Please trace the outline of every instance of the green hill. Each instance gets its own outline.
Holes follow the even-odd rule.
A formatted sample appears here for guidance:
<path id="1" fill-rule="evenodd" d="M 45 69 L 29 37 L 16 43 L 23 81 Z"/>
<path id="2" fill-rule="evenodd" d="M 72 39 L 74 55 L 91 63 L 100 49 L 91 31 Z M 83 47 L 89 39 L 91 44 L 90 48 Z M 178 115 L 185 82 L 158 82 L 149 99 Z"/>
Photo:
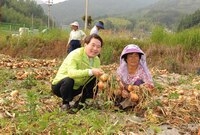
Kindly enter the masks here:
<path id="1" fill-rule="evenodd" d="M 28 27 L 34 26 L 36 28 L 46 25 L 47 16 L 44 12 L 43 8 L 34 1 L 30 0 L 25 0 L 27 1 L 21 0 L 17 0 L 19 1 L 13 0 L 1 0 L 1 5 L 0 9 L 1 16 L 0 21 L 3 23 L 22 24 L 20 25 Z"/>

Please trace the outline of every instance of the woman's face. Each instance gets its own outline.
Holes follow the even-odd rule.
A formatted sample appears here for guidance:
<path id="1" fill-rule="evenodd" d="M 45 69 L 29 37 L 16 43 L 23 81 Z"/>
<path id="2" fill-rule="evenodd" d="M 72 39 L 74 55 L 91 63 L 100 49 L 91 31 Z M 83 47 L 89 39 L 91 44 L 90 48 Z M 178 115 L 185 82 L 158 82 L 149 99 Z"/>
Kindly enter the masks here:
<path id="1" fill-rule="evenodd" d="M 127 54 L 127 64 L 130 66 L 138 66 L 139 64 L 140 58 L 138 53 L 131 53 Z"/>
<path id="2" fill-rule="evenodd" d="M 73 25 L 72 24 L 71 29 L 76 30 L 78 29 L 78 26 L 76 26 Z"/>
<path id="3" fill-rule="evenodd" d="M 99 39 L 93 38 L 92 38 L 88 44 L 85 44 L 85 49 L 86 53 L 90 59 L 91 58 L 92 58 L 100 54 L 101 49 L 102 49 L 101 45 L 101 41 L 97 40 Z"/>

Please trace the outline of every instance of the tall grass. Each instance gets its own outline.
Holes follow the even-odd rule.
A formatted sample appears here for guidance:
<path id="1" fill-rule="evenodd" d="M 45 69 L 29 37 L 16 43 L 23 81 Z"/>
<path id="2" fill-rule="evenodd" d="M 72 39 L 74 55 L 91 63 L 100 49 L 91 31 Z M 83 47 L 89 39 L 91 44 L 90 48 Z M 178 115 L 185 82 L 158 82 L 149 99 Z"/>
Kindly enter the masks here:
<path id="1" fill-rule="evenodd" d="M 154 63 L 154 66 L 158 65 L 160 67 L 167 69 L 172 72 L 178 73 L 182 73 L 187 74 L 193 72 L 191 73 L 196 73 L 200 67 L 200 64 L 198 58 L 199 58 L 200 44 L 200 28 L 194 28 L 185 30 L 181 32 L 176 33 L 167 31 L 161 27 L 156 27 L 153 31 L 151 37 L 151 41 L 154 45 L 148 49 L 149 54 L 151 58 L 155 60 L 150 63 Z"/>
<path id="2" fill-rule="evenodd" d="M 141 39 L 134 39 L 133 36 L 141 33 L 136 33 L 128 31 L 112 31 L 106 30 L 100 31 L 99 35 L 103 38 L 104 44 L 102 51 L 100 59 L 104 65 L 111 64 L 115 62 L 119 63 L 119 58 L 122 51 L 125 46 L 129 44 L 134 44 L 139 45 L 144 52 L 147 53 L 147 60 L 151 67 L 162 65 L 162 68 L 166 68 L 174 72 L 179 72 L 186 69 L 193 70 L 193 71 L 200 66 L 199 62 L 195 60 L 199 57 L 200 43 L 200 28 L 192 29 L 183 31 L 178 33 L 170 32 L 161 27 L 156 27 L 151 34 L 150 39 L 149 37 Z M 42 55 L 42 58 L 61 58 L 66 57 L 66 44 L 68 40 L 69 35 L 69 31 L 65 30 L 57 29 L 51 29 L 45 33 L 31 34 L 21 37 L 10 37 L 5 35 L 0 37 L 0 52 L 9 52 L 8 54 L 13 56 L 22 57 L 31 57 L 40 58 Z M 195 67 L 191 67 L 191 62 L 195 64 L 192 65 Z M 88 34 L 88 31 L 85 32 Z"/>
<path id="3" fill-rule="evenodd" d="M 141 45 L 139 41 L 133 39 L 133 34 L 131 32 L 125 31 L 116 32 L 108 31 L 103 31 L 100 33 L 100 37 L 101 35 L 104 41 L 104 44 L 101 57 L 103 64 L 109 64 L 114 62 L 118 62 L 119 61 L 119 57 L 121 53 L 121 52 L 126 45 L 131 44 L 136 44 Z"/>
<path id="4" fill-rule="evenodd" d="M 167 32 L 164 28 L 160 27 L 156 27 L 153 31 L 151 36 L 151 40 L 153 43 L 169 45 L 170 46 L 182 45 L 183 47 L 187 49 L 192 48 L 199 49 L 200 47 L 200 28 L 194 28 L 182 31 L 182 32 L 175 33 L 173 32 Z"/>
<path id="5" fill-rule="evenodd" d="M 5 32 L 4 31 L 4 35 L 0 36 L 0 50 L 10 50 L 7 52 L 12 52 L 14 56 L 18 56 L 23 57 L 27 54 L 29 55 L 32 51 L 39 49 L 45 46 L 50 46 L 48 45 L 54 44 L 54 42 L 60 41 L 67 42 L 67 40 L 69 33 L 66 31 L 58 29 L 50 29 L 43 33 L 42 32 L 36 33 L 30 33 L 26 35 L 19 36 L 12 36 L 11 33 Z M 26 53 L 25 53 L 22 51 L 26 51 Z"/>
<path id="6" fill-rule="evenodd" d="M 48 31 L 44 33 L 40 33 L 36 35 L 35 36 L 35 37 L 40 38 L 46 41 L 51 41 L 60 40 L 64 40 L 69 37 L 69 32 L 64 30 L 58 29 L 49 29 L 51 30 L 46 30 Z"/>

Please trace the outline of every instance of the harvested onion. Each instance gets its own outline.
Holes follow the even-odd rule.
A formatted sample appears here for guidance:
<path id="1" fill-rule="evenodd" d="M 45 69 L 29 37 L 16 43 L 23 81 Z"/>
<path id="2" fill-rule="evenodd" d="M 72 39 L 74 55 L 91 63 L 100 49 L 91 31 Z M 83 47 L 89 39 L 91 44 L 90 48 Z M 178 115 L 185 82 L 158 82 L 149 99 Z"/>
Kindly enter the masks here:
<path id="1" fill-rule="evenodd" d="M 130 97 L 131 101 L 136 102 L 140 99 L 139 98 L 138 96 L 135 92 L 131 91 L 133 92 L 130 92 Z"/>
<path id="2" fill-rule="evenodd" d="M 119 89 L 115 89 L 117 90 L 114 90 L 114 95 L 116 96 L 120 96 L 122 93 L 123 92 Z"/>
<path id="3" fill-rule="evenodd" d="M 106 85 L 104 82 L 100 81 L 99 81 L 97 85 L 98 85 L 98 89 L 101 90 L 105 89 Z"/>
<path id="4" fill-rule="evenodd" d="M 108 74 L 105 74 L 104 72 L 104 74 L 100 76 L 100 80 L 104 82 L 108 80 Z"/>
<path id="5" fill-rule="evenodd" d="M 138 91 L 139 90 L 139 86 L 135 85 L 130 85 L 132 84 L 128 85 L 128 91 L 131 91 L 129 92 L 134 91 Z"/>

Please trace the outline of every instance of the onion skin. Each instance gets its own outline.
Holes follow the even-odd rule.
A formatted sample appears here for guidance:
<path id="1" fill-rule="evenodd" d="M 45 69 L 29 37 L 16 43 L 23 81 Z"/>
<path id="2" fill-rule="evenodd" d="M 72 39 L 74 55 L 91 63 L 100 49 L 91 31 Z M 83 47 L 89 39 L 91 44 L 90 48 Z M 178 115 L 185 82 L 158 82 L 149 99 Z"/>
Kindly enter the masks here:
<path id="1" fill-rule="evenodd" d="M 101 90 L 103 90 L 106 86 L 104 82 L 100 81 L 99 81 L 97 85 L 98 85 L 98 89 Z"/>
<path id="2" fill-rule="evenodd" d="M 117 96 L 121 96 L 122 95 L 122 91 L 120 89 L 116 89 L 115 91 L 114 89 L 114 95 Z"/>
<path id="3" fill-rule="evenodd" d="M 130 97 L 131 101 L 136 102 L 140 99 L 139 98 L 137 94 L 133 92 L 130 92 Z"/>
<path id="4" fill-rule="evenodd" d="M 127 90 L 122 90 L 122 97 L 125 98 L 129 98 L 130 94 Z"/>
<path id="5" fill-rule="evenodd" d="M 129 92 L 133 91 L 134 89 L 133 85 L 129 84 L 131 85 L 128 85 L 128 88 L 127 88 Z"/>
<path id="6" fill-rule="evenodd" d="M 108 74 L 103 73 L 105 74 L 101 75 L 99 79 L 104 82 L 108 80 Z"/>

